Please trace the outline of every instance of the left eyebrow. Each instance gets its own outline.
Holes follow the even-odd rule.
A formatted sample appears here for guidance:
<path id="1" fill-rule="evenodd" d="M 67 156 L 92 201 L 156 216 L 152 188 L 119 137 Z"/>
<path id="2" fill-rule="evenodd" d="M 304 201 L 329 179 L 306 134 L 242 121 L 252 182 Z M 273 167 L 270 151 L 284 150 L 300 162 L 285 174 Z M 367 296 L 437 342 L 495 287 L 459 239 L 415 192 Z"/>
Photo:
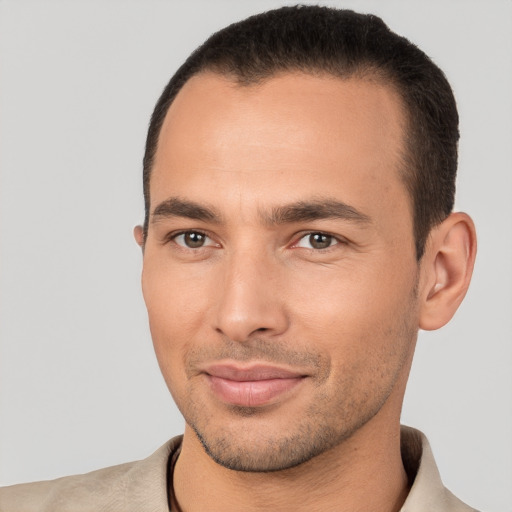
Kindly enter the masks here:
<path id="1" fill-rule="evenodd" d="M 359 211 L 355 208 L 341 201 L 330 199 L 320 199 L 309 201 L 301 201 L 277 207 L 272 208 L 269 213 L 261 213 L 266 223 L 272 225 L 293 223 L 307 221 L 336 218 L 360 224 L 371 224 L 371 218 L 367 215 Z"/>
<path id="2" fill-rule="evenodd" d="M 163 201 L 156 206 L 151 216 L 151 221 L 156 222 L 157 220 L 165 218 L 180 217 L 206 222 L 210 222 L 219 223 L 221 217 L 218 211 L 214 208 L 208 205 L 202 205 L 195 202 L 176 197 L 172 197 Z"/>

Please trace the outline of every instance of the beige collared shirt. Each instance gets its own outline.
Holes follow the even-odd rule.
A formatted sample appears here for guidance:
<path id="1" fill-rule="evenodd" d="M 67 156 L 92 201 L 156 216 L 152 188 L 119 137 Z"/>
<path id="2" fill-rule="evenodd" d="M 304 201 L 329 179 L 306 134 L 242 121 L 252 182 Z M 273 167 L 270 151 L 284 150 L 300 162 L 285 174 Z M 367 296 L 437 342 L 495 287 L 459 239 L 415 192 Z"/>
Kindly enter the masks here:
<path id="1" fill-rule="evenodd" d="M 0 488 L 0 512 L 169 512 L 167 485 L 167 470 L 169 458 L 180 447 L 181 437 L 176 437 L 169 441 L 149 457 L 143 460 L 111 467 L 80 475 L 66 477 L 55 480 L 23 484 Z M 401 512 L 470 512 L 475 510 L 462 502 L 443 486 L 428 441 L 422 433 L 409 427 L 402 427 L 402 457 L 413 484 Z"/>

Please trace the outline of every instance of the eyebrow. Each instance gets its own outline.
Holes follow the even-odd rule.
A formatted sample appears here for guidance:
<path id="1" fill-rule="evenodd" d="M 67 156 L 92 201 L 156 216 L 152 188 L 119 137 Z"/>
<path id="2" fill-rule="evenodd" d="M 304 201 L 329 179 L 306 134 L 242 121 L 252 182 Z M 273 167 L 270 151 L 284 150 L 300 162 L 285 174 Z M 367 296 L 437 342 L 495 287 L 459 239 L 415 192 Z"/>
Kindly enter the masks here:
<path id="1" fill-rule="evenodd" d="M 300 201 L 281 206 L 272 207 L 269 212 L 261 211 L 260 215 L 266 224 L 271 225 L 288 224 L 307 221 L 336 218 L 362 224 L 371 224 L 371 218 L 350 205 L 337 200 L 325 198 L 308 201 Z M 206 222 L 221 223 L 222 217 L 215 207 L 205 205 L 201 205 L 193 201 L 185 200 L 178 197 L 172 197 L 163 201 L 156 206 L 152 214 L 152 222 L 156 222 L 161 218 L 181 217 Z"/>
<path id="2" fill-rule="evenodd" d="M 333 218 L 345 220 L 361 224 L 371 224 L 371 218 L 367 215 L 359 211 L 355 208 L 343 202 L 332 199 L 319 199 L 310 201 L 301 201 L 287 205 L 272 208 L 269 214 L 264 214 L 263 216 L 266 222 L 271 225 L 282 224 Z"/>
<path id="3" fill-rule="evenodd" d="M 221 217 L 217 210 L 211 206 L 201 205 L 195 202 L 186 200 L 176 197 L 172 197 L 163 201 L 156 206 L 152 214 L 152 222 L 157 221 L 161 218 L 183 217 L 200 221 L 219 223 L 221 219 Z"/>

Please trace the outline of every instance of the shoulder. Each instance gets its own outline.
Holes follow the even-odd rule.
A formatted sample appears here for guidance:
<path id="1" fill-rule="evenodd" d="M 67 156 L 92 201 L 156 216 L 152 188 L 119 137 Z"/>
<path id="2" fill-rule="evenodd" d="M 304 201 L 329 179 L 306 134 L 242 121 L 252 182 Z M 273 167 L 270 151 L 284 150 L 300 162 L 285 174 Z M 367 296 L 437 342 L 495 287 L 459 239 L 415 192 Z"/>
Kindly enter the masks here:
<path id="1" fill-rule="evenodd" d="M 174 452 L 180 444 L 182 437 L 177 437 L 168 442 L 147 458 L 142 460 L 110 467 L 84 474 L 65 477 L 54 480 L 15 485 L 0 489 L 0 512 L 83 512 L 96 511 L 149 512 L 167 510 L 167 464 L 170 454 Z"/>

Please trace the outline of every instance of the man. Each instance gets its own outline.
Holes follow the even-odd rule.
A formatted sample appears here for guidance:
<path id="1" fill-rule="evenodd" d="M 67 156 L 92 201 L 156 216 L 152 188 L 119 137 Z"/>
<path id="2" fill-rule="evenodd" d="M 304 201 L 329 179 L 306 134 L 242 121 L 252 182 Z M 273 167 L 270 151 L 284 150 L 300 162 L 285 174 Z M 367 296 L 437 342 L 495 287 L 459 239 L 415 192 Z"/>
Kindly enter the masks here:
<path id="1" fill-rule="evenodd" d="M 171 510 L 377 510 L 384 511 L 471 510 L 442 486 L 427 441 L 418 431 L 399 427 L 400 412 L 418 330 L 439 329 L 452 318 L 469 285 L 476 249 L 474 225 L 466 214 L 452 213 L 457 154 L 458 120 L 454 99 L 444 75 L 420 50 L 393 33 L 376 17 L 318 7 L 282 8 L 235 24 L 212 36 L 176 73 L 158 101 L 150 124 L 144 161 L 145 223 L 135 229 L 135 237 L 144 252 L 143 289 L 158 361 L 168 386 L 187 423 L 183 438 L 172 440 L 147 460 L 75 477 L 7 488 L 0 493 L 0 510 L 165 510 L 169 504 Z"/>

